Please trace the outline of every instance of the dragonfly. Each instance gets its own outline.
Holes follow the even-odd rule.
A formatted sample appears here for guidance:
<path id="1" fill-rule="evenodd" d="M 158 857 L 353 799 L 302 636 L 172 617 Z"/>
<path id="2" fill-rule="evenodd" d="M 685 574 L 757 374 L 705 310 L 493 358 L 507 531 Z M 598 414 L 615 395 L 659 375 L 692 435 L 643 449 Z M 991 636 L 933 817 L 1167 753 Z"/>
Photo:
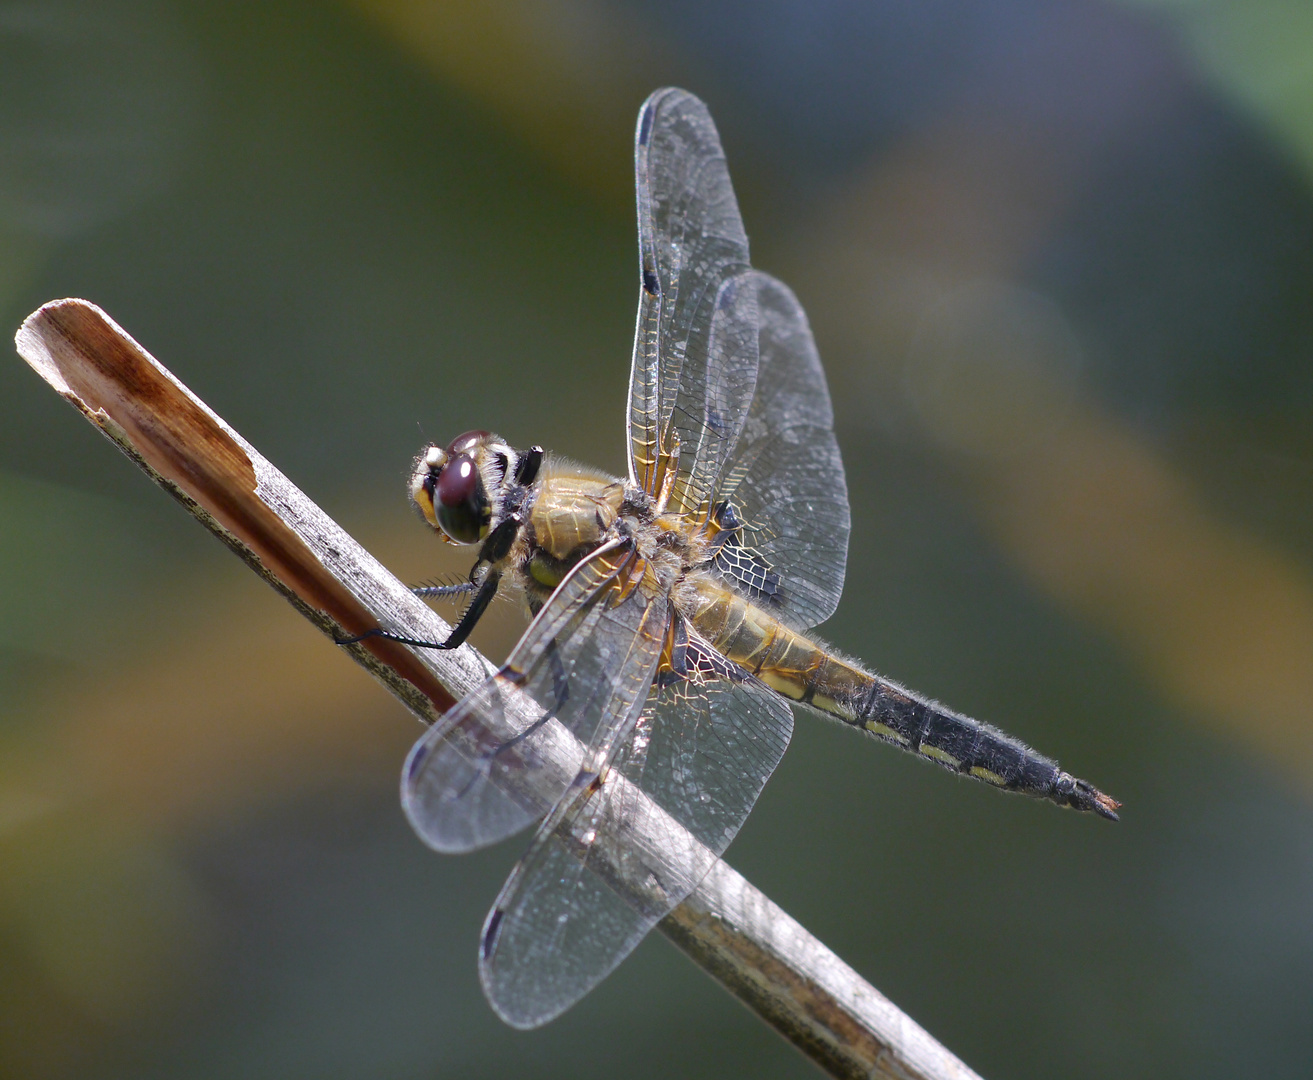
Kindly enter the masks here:
<path id="1" fill-rule="evenodd" d="M 837 654 L 812 633 L 837 607 L 844 578 L 850 527 L 848 494 L 826 381 L 804 310 L 786 285 L 750 265 L 748 243 L 718 133 L 705 104 L 688 92 L 668 87 L 653 93 L 640 110 L 635 140 L 640 284 L 627 416 L 628 474 L 618 478 L 555 458 L 536 446 L 521 451 L 482 429 L 421 451 L 409 485 L 413 501 L 442 540 L 479 549 L 469 580 L 415 591 L 469 601 L 447 641 L 408 644 L 445 649 L 459 647 L 497 594 L 520 597 L 532 620 L 504 664 L 423 735 L 408 756 L 402 779 L 402 805 L 419 836 L 437 851 L 462 853 L 497 842 L 541 820 L 530 848 L 511 873 L 484 925 L 480 977 L 495 1011 L 515 1027 L 534 1027 L 561 1013 L 607 975 L 660 919 L 681 902 L 734 838 L 790 741 L 795 705 L 829 717 L 970 778 L 1115 820 L 1119 803 L 1000 730 L 950 710 Z M 625 882 L 625 858 L 615 856 L 618 793 L 636 786 L 698 844 L 702 862 L 673 855 L 643 882 Z M 510 773 L 526 768 L 523 738 L 551 722 L 563 725 L 584 748 L 576 775 L 535 776 L 536 797 L 521 797 Z M 534 706 L 509 738 L 490 738 L 488 716 L 506 717 L 526 699 Z"/>

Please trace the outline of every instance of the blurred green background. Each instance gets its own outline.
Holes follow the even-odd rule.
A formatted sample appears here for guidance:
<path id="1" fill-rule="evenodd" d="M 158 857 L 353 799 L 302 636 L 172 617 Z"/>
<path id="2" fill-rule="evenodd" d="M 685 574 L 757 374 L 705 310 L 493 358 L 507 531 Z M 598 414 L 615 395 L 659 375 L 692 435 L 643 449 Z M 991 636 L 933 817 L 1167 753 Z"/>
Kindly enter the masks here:
<path id="1" fill-rule="evenodd" d="M 618 472 L 636 282 L 631 153 L 635 110 L 656 85 L 680 84 L 704 96 L 720 126 L 758 265 L 791 283 L 810 312 L 835 400 L 855 519 L 845 600 L 823 634 L 884 672 L 1021 736 L 1126 802 L 1118 827 L 1000 795 L 808 717 L 729 859 L 985 1077 L 1307 1077 L 1313 1049 L 1313 8 L 1296 0 L 551 0 L 14 1 L 0 3 L 0 308 L 10 329 L 43 300 L 82 295 L 103 308 L 408 581 L 465 569 L 469 556 L 440 546 L 406 508 L 405 475 L 418 444 L 484 426 Z M 0 369 L 0 1067 L 4 1077 L 810 1076 L 812 1068 L 655 934 L 599 991 L 545 1030 L 516 1034 L 496 1021 L 477 990 L 475 956 L 480 920 L 525 840 L 459 860 L 429 854 L 404 825 L 395 787 L 415 722 L 123 460 L 15 357 Z M 476 641 L 503 656 L 523 623 L 503 604 Z"/>

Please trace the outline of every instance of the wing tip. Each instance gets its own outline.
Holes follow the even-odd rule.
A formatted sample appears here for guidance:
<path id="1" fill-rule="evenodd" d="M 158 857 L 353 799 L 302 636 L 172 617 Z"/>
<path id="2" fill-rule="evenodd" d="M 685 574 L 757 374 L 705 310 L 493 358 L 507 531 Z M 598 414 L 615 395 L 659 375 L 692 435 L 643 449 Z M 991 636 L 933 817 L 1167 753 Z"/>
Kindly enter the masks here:
<path id="1" fill-rule="evenodd" d="M 543 1026 L 571 1007 L 583 994 L 569 996 L 546 1007 L 530 1008 L 522 984 L 518 988 L 513 980 L 508 984 L 505 971 L 500 973 L 493 962 L 507 911 L 499 902 L 488 913 L 480 943 L 479 978 L 486 999 L 497 1016 L 510 1027 L 519 1030 L 530 1030 Z"/>
<path id="2" fill-rule="evenodd" d="M 639 111 L 635 142 L 638 149 L 643 151 L 648 145 L 654 128 L 657 114 L 663 106 L 668 106 L 672 101 L 693 106 L 710 117 L 709 111 L 705 103 L 697 95 L 678 87 L 666 86 L 654 90 L 645 100 Z"/>
<path id="3" fill-rule="evenodd" d="M 676 87 L 666 86 L 654 90 L 645 100 L 640 108 L 636 133 L 636 146 L 643 149 L 648 145 L 655 122 L 656 115 L 663 102 L 673 94 L 688 94 Z"/>

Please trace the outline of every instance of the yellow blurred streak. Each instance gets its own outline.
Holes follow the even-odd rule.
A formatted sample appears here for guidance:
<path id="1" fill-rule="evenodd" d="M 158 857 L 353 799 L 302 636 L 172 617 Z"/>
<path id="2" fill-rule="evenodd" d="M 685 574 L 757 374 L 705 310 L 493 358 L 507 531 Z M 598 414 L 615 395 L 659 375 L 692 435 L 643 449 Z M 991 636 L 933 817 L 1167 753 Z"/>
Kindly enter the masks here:
<path id="1" fill-rule="evenodd" d="M 1246 747 L 1257 748 L 1306 785 L 1313 780 L 1313 578 L 1304 564 L 1234 523 L 1218 519 L 1156 447 L 1079 395 L 1061 357 L 1014 355 L 1041 346 L 1061 353 L 1069 338 L 1060 327 L 1046 326 L 1016 342 L 986 340 L 1002 326 L 985 305 L 974 330 L 962 334 L 958 357 L 928 357 L 917 349 L 920 336 L 941 323 L 945 302 L 965 294 L 1015 307 L 1019 289 L 1008 284 L 1081 189 L 1089 160 L 1016 133 L 991 127 L 970 111 L 918 136 L 863 175 L 815 221 L 805 223 L 789 261 L 823 335 L 836 337 L 872 365 L 855 375 L 868 401 L 880 394 L 910 394 L 925 437 L 969 482 L 970 497 L 1002 547 L 1040 588 L 1073 614 L 1100 626 L 1127 647 L 1162 694 Z M 1055 322 L 1056 307 L 1033 297 L 1022 304 L 1044 325 Z M 985 384 L 978 363 L 997 359 L 995 385 Z M 928 358 L 942 370 L 925 371 Z"/>
<path id="2" fill-rule="evenodd" d="M 0 800 L 15 826 L 42 810 L 106 809 L 151 828 L 176 828 L 250 810 L 342 774 L 365 776 L 397 768 L 420 727 L 375 682 L 236 561 L 214 581 L 189 583 L 185 605 L 144 597 L 143 604 L 170 614 L 159 639 L 143 639 L 137 659 L 125 658 L 120 671 L 89 685 L 77 680 L 37 706 L 40 721 L 24 727 L 43 733 L 38 741 L 5 755 L 10 762 L 25 757 L 21 776 L 11 767 Z M 371 551 L 413 578 L 467 570 L 468 556 L 440 544 L 398 506 L 396 532 L 373 536 Z M 504 652 L 515 631 L 516 617 L 507 604 L 482 635 L 482 641 Z"/>
<path id="3" fill-rule="evenodd" d="M 392 789 L 404 755 L 421 728 L 384 690 L 235 560 L 214 581 L 189 583 L 185 597 L 142 597 L 143 605 L 170 613 L 158 636 L 141 640 L 139 653 L 109 676 L 88 678 L 85 671 L 35 706 L 21 742 L 0 753 L 0 940 L 15 945 L 47 986 L 81 1018 L 115 1025 L 167 1001 L 174 987 L 202 963 L 207 941 L 205 901 L 170 850 L 177 842 L 326 785 L 363 783 Z M 442 546 L 397 503 L 394 531 L 370 537 L 374 552 L 411 580 L 468 569 L 469 555 Z M 523 623 L 509 605 L 498 607 L 479 643 L 502 655 Z M 4 984 L 22 973 L 0 973 L 0 1000 L 16 991 Z M 31 1023 L 56 1023 L 46 1014 Z"/>
<path id="4" fill-rule="evenodd" d="M 388 705 L 371 680 L 290 609 L 255 581 L 226 580 L 218 591 L 202 582 L 165 637 L 141 642 L 146 653 L 97 685 L 69 687 L 41 708 L 53 732 L 39 754 L 49 773 L 40 790 L 62 809 L 72 806 L 124 816 L 144 826 L 174 828 L 220 815 L 249 812 L 271 797 L 282 797 L 339 767 L 366 772 L 392 737 L 395 752 L 414 731 L 399 715 L 397 724 L 379 722 Z M 234 565 L 230 579 L 243 569 Z"/>
<path id="5" fill-rule="evenodd" d="M 650 27 L 617 8 L 586 0 L 566 0 L 546 5 L 537 0 L 347 0 L 397 44 L 439 76 L 495 111 L 503 122 L 571 182 L 612 204 L 632 202 L 632 161 L 625 133 L 631 131 L 641 100 L 671 76 L 663 45 Z"/>
<path id="6" fill-rule="evenodd" d="M 1053 597 L 1114 633 L 1133 650 L 1167 696 L 1245 744 L 1260 749 L 1306 783 L 1313 780 L 1313 578 L 1301 563 L 1236 527 L 1214 518 L 1185 481 L 1155 451 L 1124 427 L 1089 410 L 1081 410 L 1040 453 L 983 462 L 979 505 L 1004 545 Z"/>

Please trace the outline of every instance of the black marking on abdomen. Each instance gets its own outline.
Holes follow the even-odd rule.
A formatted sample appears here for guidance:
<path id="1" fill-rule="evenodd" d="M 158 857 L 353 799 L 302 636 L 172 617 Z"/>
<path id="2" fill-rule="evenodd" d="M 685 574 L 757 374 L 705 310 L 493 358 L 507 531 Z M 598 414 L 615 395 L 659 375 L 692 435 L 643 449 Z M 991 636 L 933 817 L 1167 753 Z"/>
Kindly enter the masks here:
<path id="1" fill-rule="evenodd" d="M 987 735 L 981 725 L 971 720 L 933 711 L 926 707 L 920 744 L 933 747 L 964 764 L 957 771 L 969 771 L 971 765 L 976 763 L 982 743 L 987 741 Z"/>
<path id="2" fill-rule="evenodd" d="M 927 709 L 924 703 L 910 695 L 890 693 L 890 688 L 878 680 L 873 680 L 869 694 L 858 710 L 858 722 L 864 725 L 871 721 L 891 730 L 902 744 L 914 751 L 920 748 L 927 721 Z"/>
<path id="3" fill-rule="evenodd" d="M 1010 787 L 1026 773 L 1027 763 L 1031 759 L 1030 752 L 1023 746 L 1012 740 L 985 739 L 977 750 L 977 766 L 1001 778 L 1004 786 Z M 1039 779 L 1033 775 L 1031 779 Z"/>
<path id="4" fill-rule="evenodd" d="M 1119 804 L 1085 781 L 1080 780 L 1061 770 L 1057 764 L 996 728 L 951 711 L 931 701 L 922 700 L 899 686 L 873 676 L 870 690 L 857 705 L 855 723 L 872 734 L 917 753 L 946 768 L 1005 789 L 1047 799 L 1058 804 L 1096 813 L 1116 821 Z"/>
<path id="5" fill-rule="evenodd" d="M 902 688 L 874 678 L 871 689 L 859 711 L 859 723 L 869 731 L 872 723 L 893 732 L 893 740 L 955 772 L 971 774 L 973 769 L 985 771 L 989 776 L 973 775 L 1000 786 L 1043 794 L 1057 767 L 1017 740 L 996 729 L 917 697 Z M 892 738 L 888 734 L 876 731 L 881 737 Z"/>

